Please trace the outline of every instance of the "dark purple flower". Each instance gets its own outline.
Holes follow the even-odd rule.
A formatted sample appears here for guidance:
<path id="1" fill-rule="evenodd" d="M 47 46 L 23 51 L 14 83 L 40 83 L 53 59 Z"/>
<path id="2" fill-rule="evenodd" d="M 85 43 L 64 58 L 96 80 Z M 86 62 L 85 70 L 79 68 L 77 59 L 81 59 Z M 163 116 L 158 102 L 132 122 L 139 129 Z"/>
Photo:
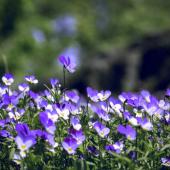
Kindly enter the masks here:
<path id="1" fill-rule="evenodd" d="M 117 142 L 114 144 L 106 145 L 105 148 L 107 151 L 112 151 L 118 153 L 119 153 L 123 150 L 124 144 L 123 146 L 123 142 Z"/>
<path id="2" fill-rule="evenodd" d="M 66 137 L 62 143 L 63 148 L 69 153 L 67 154 L 74 154 L 78 146 L 77 141 L 77 140 L 71 137 L 67 137 L 67 139 Z"/>
<path id="3" fill-rule="evenodd" d="M 136 138 L 136 133 L 135 129 L 133 129 L 130 125 L 126 125 L 126 127 L 122 125 L 120 125 L 117 127 L 117 131 L 120 133 L 125 135 L 127 139 L 131 140 L 135 140 Z"/>
<path id="4" fill-rule="evenodd" d="M 10 138 L 12 137 L 9 131 L 5 130 L 0 130 L 0 136 Z"/>
<path id="5" fill-rule="evenodd" d="M 33 135 L 30 130 L 27 124 L 23 123 L 18 123 L 20 124 L 16 124 L 15 128 L 17 133 L 20 137 L 25 138 L 32 136 L 33 136 Z"/>
<path id="6" fill-rule="evenodd" d="M 80 130 L 70 129 L 69 131 L 69 135 L 70 135 L 75 139 L 77 140 L 77 144 L 79 145 L 82 144 L 85 139 L 85 135 L 84 135 L 82 130 Z"/>
<path id="7" fill-rule="evenodd" d="M 76 64 L 72 61 L 70 57 L 62 56 L 60 56 L 59 59 L 59 61 L 64 67 L 68 72 L 73 73 L 76 71 Z"/>
<path id="8" fill-rule="evenodd" d="M 2 77 L 2 81 L 3 81 L 5 85 L 9 86 L 14 82 L 14 78 L 12 74 L 7 73 Z"/>
<path id="9" fill-rule="evenodd" d="M 99 150 L 94 146 L 88 146 L 87 149 L 88 152 L 93 155 L 98 156 L 99 156 Z"/>
<path id="10" fill-rule="evenodd" d="M 98 122 L 95 122 L 93 126 L 95 130 L 96 130 L 100 137 L 104 138 L 105 137 L 109 134 L 110 130 L 110 129 L 106 127 L 106 126 L 101 123 L 97 121 Z"/>

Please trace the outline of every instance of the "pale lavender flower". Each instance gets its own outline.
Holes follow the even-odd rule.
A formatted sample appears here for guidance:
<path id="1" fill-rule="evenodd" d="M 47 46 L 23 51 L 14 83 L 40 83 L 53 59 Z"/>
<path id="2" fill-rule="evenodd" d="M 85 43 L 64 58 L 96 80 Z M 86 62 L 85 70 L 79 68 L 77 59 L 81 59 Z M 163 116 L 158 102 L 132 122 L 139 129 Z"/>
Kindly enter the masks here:
<path id="1" fill-rule="evenodd" d="M 8 73 L 6 73 L 2 78 L 2 80 L 5 85 L 9 86 L 14 82 L 14 78 L 12 74 Z"/>
<path id="2" fill-rule="evenodd" d="M 22 83 L 18 85 L 18 89 L 22 92 L 28 92 L 30 89 L 28 84 L 26 83 Z"/>
<path id="3" fill-rule="evenodd" d="M 97 121 L 96 121 L 93 126 L 95 130 L 96 130 L 100 137 L 104 138 L 105 137 L 109 134 L 110 130 L 110 129 L 106 127 L 106 126 L 101 123 Z"/>
<path id="4" fill-rule="evenodd" d="M 80 121 L 77 117 L 73 116 L 72 118 L 71 116 L 71 123 L 74 129 L 79 130 L 80 130 L 82 126 L 81 127 Z"/>
<path id="5" fill-rule="evenodd" d="M 27 75 L 29 76 L 25 76 L 25 80 L 30 83 L 33 84 L 37 84 L 38 82 L 38 81 L 35 77 L 34 75 Z"/>

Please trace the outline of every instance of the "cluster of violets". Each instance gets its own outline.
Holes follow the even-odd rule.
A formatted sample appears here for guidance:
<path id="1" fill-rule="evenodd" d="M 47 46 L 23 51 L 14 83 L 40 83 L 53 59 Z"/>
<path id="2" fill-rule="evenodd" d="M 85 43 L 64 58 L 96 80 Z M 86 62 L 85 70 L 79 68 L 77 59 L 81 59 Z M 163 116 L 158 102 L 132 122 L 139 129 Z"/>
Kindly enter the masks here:
<path id="1" fill-rule="evenodd" d="M 39 140 L 43 140 L 46 144 L 47 150 L 55 154 L 59 147 L 61 152 L 67 152 L 68 155 L 76 155 L 78 150 L 82 148 L 82 153 L 86 152 L 96 157 L 104 157 L 103 153 L 111 154 L 114 153 L 120 155 L 126 153 L 128 145 L 127 142 L 129 142 L 136 146 L 139 142 L 137 140 L 140 133 L 149 135 L 148 141 L 152 142 L 156 139 L 152 135 L 152 133 L 156 133 L 157 140 L 160 141 L 160 147 L 170 143 L 163 141 L 159 137 L 163 131 L 161 125 L 168 128 L 170 124 L 170 89 L 167 89 L 164 99 L 159 100 L 148 92 L 145 89 L 138 93 L 126 92 L 121 93 L 117 98 L 113 97 L 110 90 L 103 91 L 99 91 L 87 86 L 87 96 L 86 98 L 82 96 L 75 90 L 66 90 L 66 87 L 62 88 L 59 80 L 55 78 L 50 79 L 50 86 L 43 92 L 35 92 L 31 90 L 31 86 L 36 85 L 38 81 L 35 76 L 25 76 L 25 82 L 18 85 L 18 90 L 12 90 L 12 85 L 14 82 L 14 78 L 12 74 L 7 73 L 2 78 L 3 85 L 0 86 L 0 137 L 9 139 L 15 144 L 14 147 L 16 148 L 13 160 L 18 164 L 26 157 L 28 153 L 35 148 Z M 61 56 L 58 61 L 63 65 L 64 71 L 68 71 L 70 73 L 74 73 L 76 69 L 76 65 L 71 61 L 69 57 Z M 159 161 L 166 166 L 170 166 L 170 152 L 166 151 L 166 156 L 164 153 Z M 129 158 L 133 159 L 137 159 L 137 153 L 134 157 L 129 151 Z M 170 136 L 167 131 L 167 142 Z M 36 125 L 34 123 L 37 118 Z M 155 152 L 159 151 L 159 147 Z M 135 148 L 132 152 L 135 153 Z"/>

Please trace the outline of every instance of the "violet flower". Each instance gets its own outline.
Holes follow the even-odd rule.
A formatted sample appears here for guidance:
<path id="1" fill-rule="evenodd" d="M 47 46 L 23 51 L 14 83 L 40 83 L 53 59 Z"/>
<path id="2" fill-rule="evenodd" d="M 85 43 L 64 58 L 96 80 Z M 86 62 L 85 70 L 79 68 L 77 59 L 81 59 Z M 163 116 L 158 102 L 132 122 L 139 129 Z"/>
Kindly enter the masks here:
<path id="1" fill-rule="evenodd" d="M 34 75 L 27 75 L 29 76 L 25 76 L 25 80 L 30 83 L 33 84 L 37 84 L 38 82 L 38 81 L 35 77 Z"/>
<path id="2" fill-rule="evenodd" d="M 98 91 L 90 87 L 87 87 L 87 96 L 94 102 L 98 102 L 99 101 L 98 92 Z"/>
<path id="3" fill-rule="evenodd" d="M 77 92 L 73 90 L 71 91 L 66 91 L 65 94 L 65 100 L 67 101 L 71 100 L 72 102 L 77 103 L 78 102 L 80 98 L 77 93 Z"/>
<path id="4" fill-rule="evenodd" d="M 2 78 L 3 83 L 8 86 L 9 86 L 14 82 L 14 78 L 12 74 L 6 73 Z"/>
<path id="5" fill-rule="evenodd" d="M 137 118 L 138 121 L 140 125 L 144 130 L 151 131 L 153 130 L 153 125 L 147 118 L 141 119 L 143 118 Z"/>
<path id="6" fill-rule="evenodd" d="M 18 89 L 22 92 L 28 92 L 30 89 L 28 84 L 26 83 L 22 83 L 18 85 Z"/>
<path id="7" fill-rule="evenodd" d="M 59 61 L 68 72 L 73 73 L 76 71 L 76 64 L 72 61 L 70 57 L 62 56 L 60 56 L 59 59 Z"/>
<path id="8" fill-rule="evenodd" d="M 56 129 L 55 123 L 50 119 L 49 120 L 48 113 L 46 112 L 41 112 L 39 115 L 40 121 L 41 123 L 44 127 L 50 134 L 54 134 Z"/>
<path id="9" fill-rule="evenodd" d="M 84 135 L 82 130 L 80 130 L 70 129 L 69 131 L 69 135 L 70 135 L 75 139 L 76 139 L 78 145 L 82 144 L 85 139 L 85 135 Z"/>
<path id="10" fill-rule="evenodd" d="M 120 151 L 122 151 L 124 146 L 123 143 L 124 142 L 117 142 L 114 144 L 106 145 L 105 148 L 107 151 L 112 151 L 118 153 L 118 154 L 122 152 Z"/>
<path id="11" fill-rule="evenodd" d="M 111 93 L 109 90 L 103 91 L 103 90 L 99 92 L 96 90 L 90 87 L 87 87 L 87 95 L 93 102 L 104 101 L 106 100 L 110 97 Z"/>
<path id="12" fill-rule="evenodd" d="M 77 141 L 77 140 L 71 137 L 67 137 L 67 139 L 66 137 L 62 143 L 63 148 L 69 153 L 67 154 L 74 154 L 75 153 L 78 146 Z"/>
<path id="13" fill-rule="evenodd" d="M 101 123 L 97 121 L 96 121 L 93 126 L 95 130 L 96 130 L 100 137 L 104 138 L 105 137 L 109 134 L 110 130 L 110 129 L 106 127 L 106 126 Z"/>
<path id="14" fill-rule="evenodd" d="M 82 126 L 81 127 L 80 120 L 78 118 L 74 116 L 75 117 L 71 117 L 71 123 L 74 129 L 79 130 L 80 130 Z"/>
<path id="15" fill-rule="evenodd" d="M 59 86 L 59 80 L 55 78 L 51 78 L 50 81 L 50 85 L 51 83 L 52 88 L 55 88 L 58 84 Z"/>
<path id="16" fill-rule="evenodd" d="M 170 167 L 170 158 L 166 157 L 167 158 L 161 158 L 162 165 L 169 167 Z"/>
<path id="17" fill-rule="evenodd" d="M 35 139 L 32 137 L 23 138 L 22 136 L 17 136 L 15 139 L 16 145 L 17 143 L 18 148 L 20 151 L 21 156 L 24 157 L 26 156 L 26 151 L 28 151 L 28 149 L 36 143 Z"/>
<path id="18" fill-rule="evenodd" d="M 126 127 L 122 125 L 120 125 L 117 127 L 117 131 L 120 133 L 125 135 L 127 139 L 131 140 L 135 140 L 136 138 L 136 133 L 135 129 L 133 129 L 130 125 L 126 125 Z"/>
<path id="19" fill-rule="evenodd" d="M 59 117 L 63 118 L 64 120 L 68 120 L 69 119 L 69 115 L 70 115 L 68 103 L 63 103 L 65 104 L 57 104 L 56 107 L 56 112 L 58 113 Z"/>

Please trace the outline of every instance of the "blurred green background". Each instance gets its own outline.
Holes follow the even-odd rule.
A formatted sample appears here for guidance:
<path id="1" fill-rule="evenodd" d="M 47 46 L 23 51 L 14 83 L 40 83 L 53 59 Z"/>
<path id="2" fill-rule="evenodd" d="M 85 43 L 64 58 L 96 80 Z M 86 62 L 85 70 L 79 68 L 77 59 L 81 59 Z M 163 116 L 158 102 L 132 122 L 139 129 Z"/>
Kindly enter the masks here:
<path id="1" fill-rule="evenodd" d="M 69 87 L 78 88 L 81 92 L 85 92 L 85 87 L 89 85 L 99 89 L 110 89 L 117 93 L 123 90 L 138 90 L 145 88 L 154 91 L 158 91 L 165 90 L 170 84 L 170 1 L 156 0 L 75 0 L 70 1 L 66 0 L 0 0 L 0 73 L 1 77 L 8 70 L 15 75 L 17 82 L 21 82 L 24 75 L 31 74 L 35 74 L 42 84 L 47 82 L 50 77 L 57 77 L 62 78 L 62 71 L 57 62 L 57 57 L 62 54 L 71 56 L 75 59 L 79 66 L 77 72 L 73 75 L 67 75 L 68 81 L 67 83 Z M 44 85 L 40 85 L 37 89 L 41 89 Z"/>

